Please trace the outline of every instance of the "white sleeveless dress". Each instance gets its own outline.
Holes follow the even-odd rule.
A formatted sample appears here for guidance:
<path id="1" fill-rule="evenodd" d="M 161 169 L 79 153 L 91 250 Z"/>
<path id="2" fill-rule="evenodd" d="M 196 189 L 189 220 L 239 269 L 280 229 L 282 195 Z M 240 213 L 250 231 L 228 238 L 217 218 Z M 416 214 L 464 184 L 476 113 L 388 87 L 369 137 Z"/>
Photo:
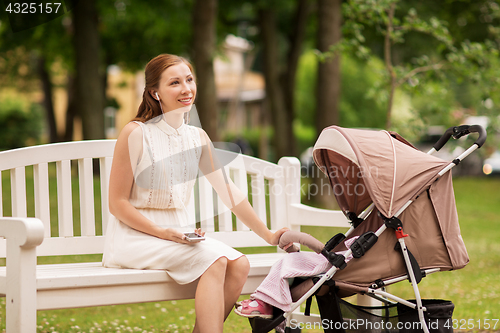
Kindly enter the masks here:
<path id="1" fill-rule="evenodd" d="M 201 142 L 198 128 L 183 123 L 177 130 L 170 126 L 163 120 L 157 121 L 153 120 L 145 123 L 139 123 L 143 134 L 143 151 L 135 172 L 129 201 L 141 213 L 156 224 L 166 228 L 175 228 L 180 231 L 193 231 L 195 227 L 195 218 L 190 216 L 186 207 L 189 201 L 196 178 L 201 154 Z M 156 269 L 164 270 L 179 284 L 189 283 L 200 277 L 213 262 L 222 257 L 233 261 L 244 254 L 221 242 L 207 237 L 205 241 L 192 244 L 183 244 L 158 238 L 131 228 L 111 215 L 107 228 L 103 258 L 103 266 L 115 268 Z"/>

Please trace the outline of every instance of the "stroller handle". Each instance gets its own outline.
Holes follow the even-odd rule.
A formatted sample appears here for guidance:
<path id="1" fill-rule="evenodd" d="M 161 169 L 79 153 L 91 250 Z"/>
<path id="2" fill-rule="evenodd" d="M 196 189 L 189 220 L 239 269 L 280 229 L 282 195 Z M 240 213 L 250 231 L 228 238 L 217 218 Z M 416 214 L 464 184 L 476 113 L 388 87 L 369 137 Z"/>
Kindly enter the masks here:
<path id="1" fill-rule="evenodd" d="M 462 125 L 460 126 L 455 126 L 448 128 L 438 141 L 434 144 L 433 148 L 438 151 L 447 143 L 449 139 L 453 136 L 454 139 L 458 139 L 463 136 L 467 135 L 471 133 L 478 133 L 479 135 L 478 139 L 474 143 L 480 148 L 485 142 L 487 137 L 487 133 L 483 127 L 479 125 Z"/>

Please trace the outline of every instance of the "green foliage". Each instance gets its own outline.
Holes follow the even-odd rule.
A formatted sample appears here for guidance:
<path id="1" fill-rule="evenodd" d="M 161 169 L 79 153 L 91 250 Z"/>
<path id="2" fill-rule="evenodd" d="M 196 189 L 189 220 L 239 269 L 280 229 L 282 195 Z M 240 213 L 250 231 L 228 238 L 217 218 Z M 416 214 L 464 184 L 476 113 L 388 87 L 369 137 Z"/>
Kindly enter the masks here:
<path id="1" fill-rule="evenodd" d="M 35 103 L 29 104 L 17 99 L 5 99 L 0 102 L 0 149 L 8 149 L 17 148 L 38 143 L 42 132 L 43 114 L 41 106 Z"/>
<path id="2" fill-rule="evenodd" d="M 379 86 L 388 90 L 401 88 L 406 92 L 417 93 L 410 98 L 421 98 L 418 93 L 427 92 L 427 103 L 420 103 L 420 110 L 414 105 L 414 117 L 424 125 L 428 122 L 436 122 L 443 125 L 449 121 L 451 112 L 461 107 L 459 102 L 462 98 L 455 82 L 469 82 L 465 85 L 481 85 L 483 92 L 474 95 L 468 94 L 468 104 L 477 110 L 483 101 L 493 96 L 498 91 L 499 57 L 499 37 L 500 31 L 497 27 L 500 20 L 500 6 L 491 0 L 469 1 L 452 1 L 441 3 L 424 1 L 376 0 L 350 0 L 343 3 L 345 22 L 343 28 L 344 40 L 321 57 L 326 57 L 335 52 L 348 50 L 365 60 L 375 53 L 386 60 L 386 73 L 380 77 L 386 81 Z M 390 74 L 394 75 L 394 80 L 390 81 Z M 447 91 L 437 95 L 436 91 Z M 429 114 L 438 111 L 437 116 Z M 474 17 L 479 16 L 480 20 Z"/>
<path id="3" fill-rule="evenodd" d="M 347 127 L 362 127 L 379 128 L 383 127 L 385 120 L 384 95 L 377 89 L 381 81 L 381 75 L 384 71 L 383 63 L 377 57 L 371 57 L 366 60 L 362 60 L 348 53 L 343 53 L 341 57 L 341 82 L 340 125 Z M 308 51 L 303 54 L 300 60 L 297 73 L 297 80 L 295 93 L 296 113 L 297 121 L 304 127 L 314 128 L 314 118 L 316 103 L 316 91 L 317 63 L 321 60 L 314 51 Z M 315 137 L 314 135 L 309 145 L 314 143 Z"/>
<path id="4" fill-rule="evenodd" d="M 16 86 L 22 91 L 38 89 L 37 74 L 37 58 L 44 57 L 48 64 L 48 68 L 51 68 L 51 64 L 56 62 L 66 68 L 71 68 L 73 63 L 72 33 L 70 31 L 71 14 L 69 12 L 53 20 L 30 29 L 24 30 L 13 34 L 8 21 L 6 17 L 4 22 L 0 16 L 0 56 L 0 70 L 1 76 L 0 85 L 9 86 Z"/>
<path id="5" fill-rule="evenodd" d="M 304 126 L 309 126 L 314 127 L 316 102 L 316 91 L 317 65 L 318 61 L 314 51 L 306 51 L 300 58 L 297 70 L 295 95 L 296 119 Z"/>
<path id="6" fill-rule="evenodd" d="M 298 152 L 301 153 L 305 151 L 305 150 L 313 145 L 317 137 L 317 134 L 314 126 L 304 126 L 304 124 L 296 119 L 293 124 L 293 129 L 294 135 L 296 139 L 298 147 Z"/>
<path id="7" fill-rule="evenodd" d="M 225 133 L 223 140 L 227 142 L 231 142 L 235 143 L 241 140 L 245 141 L 250 147 L 253 156 L 260 156 L 260 148 L 259 141 L 263 135 L 267 136 L 269 142 L 272 140 L 273 132 L 272 128 L 269 127 L 265 128 L 256 127 L 249 129 L 245 129 L 242 131 L 237 133 L 231 132 Z"/>
<path id="8" fill-rule="evenodd" d="M 119 1 L 99 1 L 98 6 L 101 18 L 100 26 L 102 46 L 106 55 L 106 65 L 117 64 L 129 70 L 141 70 L 149 60 L 158 55 L 164 53 L 178 54 L 186 56 L 189 49 L 189 44 L 191 40 L 192 24 L 192 0 L 186 1 L 165 0 L 155 1 L 154 6 L 153 3 L 136 0 L 121 0 Z"/>
<path id="9" fill-rule="evenodd" d="M 229 142 L 238 143 L 238 141 L 242 140 L 250 146 L 252 156 L 260 157 L 260 141 L 263 135 L 267 136 L 267 140 L 270 144 L 273 140 L 274 132 L 271 127 L 264 128 L 256 127 L 257 128 L 246 129 L 237 133 L 225 133 L 223 140 Z M 306 126 L 296 118 L 293 124 L 294 135 L 296 139 L 298 147 L 298 151 L 302 152 L 313 144 L 316 138 L 316 133 L 313 126 Z M 275 161 L 274 151 L 271 145 L 269 148 L 269 156 L 265 157 L 267 161 Z M 247 153 L 244 150 L 243 153 Z"/>
<path id="10" fill-rule="evenodd" d="M 341 126 L 350 127 L 383 128 L 386 116 L 384 96 L 379 93 L 375 88 L 380 81 L 381 74 L 384 70 L 383 63 L 377 57 L 372 57 L 367 61 L 363 61 L 348 55 L 344 55 L 341 59 L 341 71 L 342 79 L 341 84 L 342 94 L 340 108 Z"/>

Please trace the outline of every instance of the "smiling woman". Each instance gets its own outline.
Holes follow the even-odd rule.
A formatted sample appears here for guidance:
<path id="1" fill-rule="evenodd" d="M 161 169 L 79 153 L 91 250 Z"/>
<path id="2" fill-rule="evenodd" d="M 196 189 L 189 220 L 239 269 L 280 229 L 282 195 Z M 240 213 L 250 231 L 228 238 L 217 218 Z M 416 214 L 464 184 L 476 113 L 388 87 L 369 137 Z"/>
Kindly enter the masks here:
<path id="1" fill-rule="evenodd" d="M 193 104 L 196 94 L 196 86 L 193 68 L 189 62 L 184 58 L 176 55 L 162 54 L 151 60 L 146 67 L 145 72 L 146 81 L 143 96 L 143 100 L 139 107 L 137 115 L 133 120 L 138 121 L 145 122 L 163 114 L 162 106 L 165 106 L 165 113 L 172 110 Z M 183 98 L 183 103 L 179 102 L 181 105 L 174 106 L 169 102 L 167 97 L 174 93 L 179 99 Z M 189 95 L 179 95 L 184 88 L 189 88 L 191 97 Z M 164 98 L 167 98 L 168 107 L 165 100 L 159 101 Z M 188 101 L 185 99 L 192 98 Z"/>
<path id="2" fill-rule="evenodd" d="M 162 54 L 149 62 L 145 69 L 146 81 L 142 102 L 135 119 L 125 126 L 117 140 L 114 153 L 109 185 L 109 210 L 112 215 L 108 224 L 103 260 L 104 267 L 165 270 L 172 279 L 183 285 L 198 280 L 195 298 L 196 319 L 194 332 L 223 332 L 223 323 L 231 311 L 245 283 L 249 270 L 249 260 L 240 252 L 210 237 L 201 242 L 190 242 L 184 233 L 189 232 L 204 236 L 204 232 L 196 227 L 195 218 L 189 215 L 187 208 L 194 184 L 200 169 L 226 206 L 247 226 L 271 245 L 276 245 L 285 228 L 274 233 L 261 221 L 244 195 L 219 166 L 211 141 L 203 130 L 187 124 L 183 116 L 190 111 L 196 95 L 196 85 L 192 67 L 186 59 L 174 55 Z"/>
<path id="3" fill-rule="evenodd" d="M 183 63 L 176 66 L 169 67 L 162 74 L 157 92 L 150 90 L 150 94 L 154 94 L 159 101 L 166 107 L 164 112 L 168 112 L 179 107 L 178 102 L 183 106 L 188 106 L 192 104 L 196 91 L 196 86 L 193 75 L 190 68 L 185 64 Z"/>

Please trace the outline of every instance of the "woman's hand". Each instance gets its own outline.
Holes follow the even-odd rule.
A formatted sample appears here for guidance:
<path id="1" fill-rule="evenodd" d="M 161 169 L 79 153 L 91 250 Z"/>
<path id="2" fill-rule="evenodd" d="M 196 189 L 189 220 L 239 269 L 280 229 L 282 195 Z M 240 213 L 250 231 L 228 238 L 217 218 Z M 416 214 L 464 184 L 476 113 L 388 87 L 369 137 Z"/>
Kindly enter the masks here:
<path id="1" fill-rule="evenodd" d="M 165 228 L 167 229 L 163 229 L 163 233 L 161 238 L 179 243 L 186 244 L 195 244 L 192 242 L 188 241 L 186 235 L 183 233 L 175 229 L 171 228 Z M 204 236 L 205 232 L 200 228 L 194 229 L 194 233 L 199 234 L 197 235 Z"/>
<path id="2" fill-rule="evenodd" d="M 204 230 L 203 232 L 201 228 L 198 228 L 193 231 L 200 236 L 202 236 L 202 238 L 205 234 Z"/>
<path id="3" fill-rule="evenodd" d="M 269 240 L 268 241 L 269 244 L 273 245 L 277 245 L 279 244 L 279 240 L 281 236 L 284 232 L 289 231 L 289 228 L 284 227 L 286 228 L 282 228 L 273 233 Z"/>
<path id="4" fill-rule="evenodd" d="M 162 234 L 160 238 L 167 240 L 173 241 L 179 243 L 185 244 L 189 244 L 191 243 L 187 240 L 185 234 L 175 229 L 171 228 L 166 228 L 162 230 Z"/>

